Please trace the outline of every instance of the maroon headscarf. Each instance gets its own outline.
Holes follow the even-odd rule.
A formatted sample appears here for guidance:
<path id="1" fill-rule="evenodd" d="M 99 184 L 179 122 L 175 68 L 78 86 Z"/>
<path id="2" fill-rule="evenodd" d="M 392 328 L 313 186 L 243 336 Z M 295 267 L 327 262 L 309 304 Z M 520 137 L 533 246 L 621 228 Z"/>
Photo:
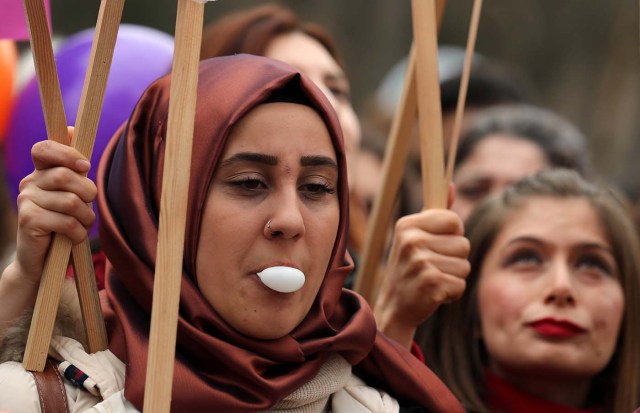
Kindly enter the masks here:
<path id="1" fill-rule="evenodd" d="M 460 405 L 433 373 L 404 349 L 377 333 L 372 312 L 364 300 L 353 292 L 342 289 L 343 280 L 353 267 L 345 247 L 348 210 L 348 194 L 344 149 L 337 118 L 321 91 L 296 70 L 285 64 L 261 57 L 238 55 L 203 61 L 200 67 L 189 194 L 172 403 L 172 410 L 188 412 L 243 412 L 267 409 L 314 377 L 330 352 L 337 352 L 356 367 L 354 371 L 367 383 L 387 391 L 401 401 L 424 406 L 434 411 L 450 412 L 461 411 Z M 195 281 L 195 263 L 202 213 L 211 179 L 232 128 L 248 112 L 284 88 L 296 91 L 321 116 L 330 132 L 340 171 L 339 194 L 341 217 L 336 241 L 327 273 L 308 316 L 288 335 L 276 340 L 258 340 L 239 333 L 217 314 L 199 291 Z M 127 124 L 105 151 L 98 175 L 101 240 L 107 256 L 106 293 L 103 302 L 110 338 L 110 348 L 126 365 L 125 397 L 138 408 L 142 408 L 145 379 L 156 248 L 170 81 L 169 75 L 154 83 L 143 95 Z"/>

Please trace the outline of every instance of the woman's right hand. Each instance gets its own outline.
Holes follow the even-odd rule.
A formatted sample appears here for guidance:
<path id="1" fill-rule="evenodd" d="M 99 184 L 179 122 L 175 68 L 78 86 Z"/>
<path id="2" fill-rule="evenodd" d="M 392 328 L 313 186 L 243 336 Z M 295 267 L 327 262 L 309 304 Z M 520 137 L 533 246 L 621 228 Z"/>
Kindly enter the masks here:
<path id="1" fill-rule="evenodd" d="M 95 184 L 85 176 L 90 168 L 89 161 L 76 149 L 53 141 L 42 141 L 32 147 L 32 159 L 36 169 L 21 181 L 18 199 L 18 227 L 15 260 L 4 270 L 0 282 L 0 335 L 21 315 L 34 305 L 46 257 L 54 232 L 59 233 L 69 238 L 73 244 L 78 244 L 87 238 L 89 229 L 95 220 L 95 215 L 89 203 L 95 198 L 97 191 Z M 69 138 L 74 130 L 69 127 Z"/>
<path id="2" fill-rule="evenodd" d="M 47 252 L 52 239 L 52 233 L 59 233 L 69 238 L 74 245 L 83 241 L 88 235 L 88 231 L 95 220 L 95 215 L 89 203 L 93 201 L 97 192 L 95 184 L 86 175 L 90 167 L 89 161 L 76 149 L 53 141 L 44 141 L 34 144 L 31 154 L 35 170 L 21 181 L 19 194 L 17 199 L 18 207 L 18 228 L 15 260 L 13 264 L 25 281 L 39 282 Z"/>

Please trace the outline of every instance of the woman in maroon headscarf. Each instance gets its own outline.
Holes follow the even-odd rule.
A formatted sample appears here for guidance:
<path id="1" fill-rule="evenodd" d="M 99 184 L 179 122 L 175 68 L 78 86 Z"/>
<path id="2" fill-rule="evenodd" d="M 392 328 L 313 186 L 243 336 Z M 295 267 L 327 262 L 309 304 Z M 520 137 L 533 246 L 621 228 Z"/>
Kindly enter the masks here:
<path id="1" fill-rule="evenodd" d="M 427 367 L 398 345 L 377 332 L 371 310 L 357 294 L 340 288 L 353 263 L 345 251 L 348 209 L 348 193 L 343 142 L 335 114 L 322 92 L 291 66 L 261 57 L 241 55 L 209 60 L 201 64 L 196 115 L 172 403 L 172 410 L 181 412 L 312 411 L 385 412 L 407 407 L 439 412 L 462 411 L 457 401 Z M 57 359 L 78 366 L 96 383 L 83 385 L 105 399 L 103 406 L 118 403 L 141 409 L 143 400 L 166 127 L 170 77 L 164 77 L 146 91 L 121 133 L 112 141 L 101 163 L 98 186 L 102 241 L 108 259 L 104 308 L 110 339 L 110 351 L 87 356 L 70 338 L 55 337 L 52 348 Z M 87 165 L 76 151 L 46 141 L 34 147 L 35 172 L 23 183 L 19 253 L 9 272 L 27 279 L 38 279 L 51 231 L 58 230 L 78 243 L 91 223 L 90 209 L 82 206 L 93 197 L 92 184 L 71 171 L 85 172 Z M 299 290 L 286 293 L 273 291 L 260 281 L 258 273 L 273 266 L 286 266 L 303 271 L 306 280 Z M 0 381 L 19 370 L 15 363 L 0 365 Z M 15 399 L 22 389 L 17 385 L 0 391 Z M 72 403 L 87 405 L 85 392 L 76 392 Z"/>

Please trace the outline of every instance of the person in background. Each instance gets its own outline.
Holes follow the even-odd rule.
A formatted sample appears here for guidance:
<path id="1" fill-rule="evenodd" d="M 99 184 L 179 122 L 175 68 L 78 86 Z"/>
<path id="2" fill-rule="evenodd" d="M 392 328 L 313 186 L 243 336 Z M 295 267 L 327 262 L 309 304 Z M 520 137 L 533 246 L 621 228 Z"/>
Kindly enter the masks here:
<path id="1" fill-rule="evenodd" d="M 590 160 L 586 138 L 573 124 L 549 110 L 529 105 L 506 105 L 487 109 L 480 112 L 469 126 L 461 139 L 456 158 L 456 163 L 452 179 L 457 191 L 452 209 L 465 220 L 477 205 L 490 195 L 503 191 L 507 186 L 516 182 L 525 176 L 531 175 L 543 169 L 554 168 L 567 168 L 575 170 L 583 176 L 588 177 L 592 175 Z"/>
<path id="2" fill-rule="evenodd" d="M 452 389 L 470 412 L 551 412 L 631 412 L 640 405 L 640 274 L 639 240 L 625 206 L 617 194 L 587 182 L 574 171 L 556 168 L 528 177 L 484 201 L 468 219 L 466 233 L 471 242 L 471 272 L 466 293 L 461 300 L 439 309 L 426 324 L 419 340 L 429 364 Z"/>
<path id="3" fill-rule="evenodd" d="M 484 109 L 499 105 L 531 103 L 533 94 L 527 80 L 520 76 L 517 70 L 503 63 L 477 53 L 474 55 L 465 102 L 465 109 L 461 133 L 471 123 L 476 115 Z M 407 58 L 405 57 L 394 65 L 383 78 L 365 110 L 365 130 L 374 130 L 385 137 L 389 134 L 391 124 L 400 100 L 407 68 Z M 447 152 L 452 133 L 465 55 L 465 50 L 459 46 L 444 45 L 439 47 L 438 64 L 439 68 L 444 147 Z M 405 173 L 404 184 L 408 189 L 410 204 L 405 214 L 416 212 L 422 210 L 421 168 L 417 121 L 411 137 L 412 144 Z"/>

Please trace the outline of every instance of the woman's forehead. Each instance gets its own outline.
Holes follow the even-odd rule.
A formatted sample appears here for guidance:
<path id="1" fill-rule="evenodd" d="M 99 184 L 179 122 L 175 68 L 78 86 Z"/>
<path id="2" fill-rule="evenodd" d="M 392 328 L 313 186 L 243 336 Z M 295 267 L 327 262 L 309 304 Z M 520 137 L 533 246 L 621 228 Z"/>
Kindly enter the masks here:
<path id="1" fill-rule="evenodd" d="M 285 102 L 276 102 L 258 105 L 250 111 L 233 126 L 226 143 L 223 157 L 227 157 L 234 153 L 255 150 L 266 152 L 275 152 L 287 150 L 305 155 L 326 156 L 336 161 L 336 155 L 332 136 L 329 132 L 327 125 L 317 112 L 309 106 Z"/>

